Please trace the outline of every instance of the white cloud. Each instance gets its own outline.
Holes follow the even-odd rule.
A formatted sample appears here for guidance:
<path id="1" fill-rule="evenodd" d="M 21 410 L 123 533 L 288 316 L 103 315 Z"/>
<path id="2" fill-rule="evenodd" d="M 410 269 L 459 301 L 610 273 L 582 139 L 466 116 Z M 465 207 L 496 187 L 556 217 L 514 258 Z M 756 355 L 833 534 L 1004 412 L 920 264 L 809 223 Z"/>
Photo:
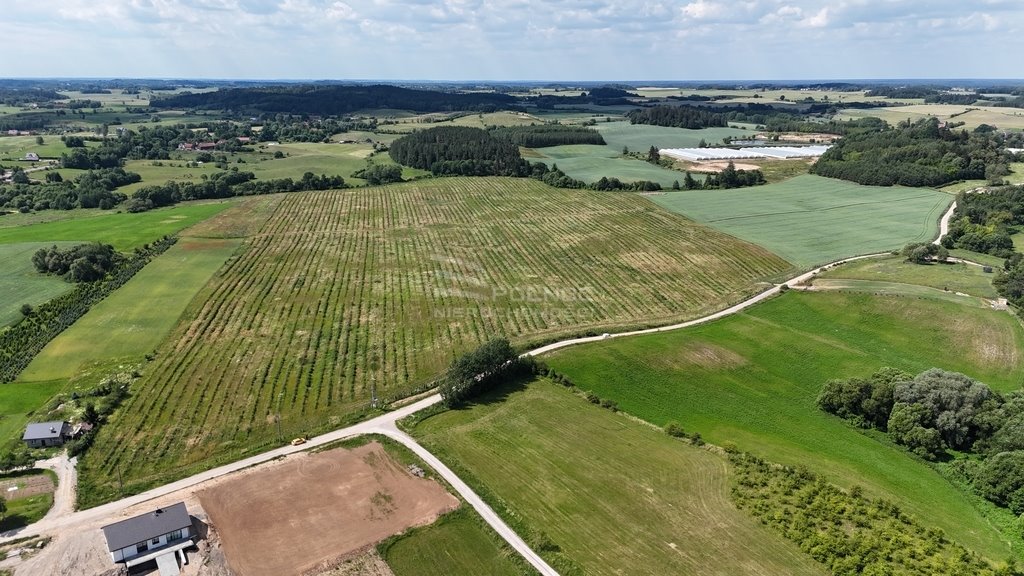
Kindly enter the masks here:
<path id="1" fill-rule="evenodd" d="M 5 44 L 4 75 L 145 76 L 373 77 L 551 79 L 564 78 L 632 79 L 689 79 L 795 77 L 1021 75 L 1014 57 L 1024 46 L 1024 13 L 1018 0 L 684 0 L 348 0 L 38 0 L 5 5 L 0 32 L 13 41 Z"/>

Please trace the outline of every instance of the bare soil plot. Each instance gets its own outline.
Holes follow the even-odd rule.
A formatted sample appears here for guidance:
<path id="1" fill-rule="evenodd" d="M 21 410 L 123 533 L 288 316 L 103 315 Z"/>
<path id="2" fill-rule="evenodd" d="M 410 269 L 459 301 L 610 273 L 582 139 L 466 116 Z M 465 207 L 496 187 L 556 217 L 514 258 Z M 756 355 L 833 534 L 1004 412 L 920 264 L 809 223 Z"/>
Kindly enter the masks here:
<path id="1" fill-rule="evenodd" d="M 47 474 L 39 474 L 32 476 L 25 476 L 0 480 L 0 495 L 8 502 L 19 499 L 26 498 L 40 494 L 54 493 L 55 487 L 53 480 Z"/>
<path id="2" fill-rule="evenodd" d="M 377 442 L 349 450 L 334 450 L 302 457 L 265 472 L 255 473 L 224 482 L 199 494 L 200 502 L 220 536 L 229 565 L 240 576 L 281 576 L 302 574 L 414 526 L 430 523 L 439 515 L 458 506 L 458 501 L 434 481 L 414 477 L 389 457 Z"/>

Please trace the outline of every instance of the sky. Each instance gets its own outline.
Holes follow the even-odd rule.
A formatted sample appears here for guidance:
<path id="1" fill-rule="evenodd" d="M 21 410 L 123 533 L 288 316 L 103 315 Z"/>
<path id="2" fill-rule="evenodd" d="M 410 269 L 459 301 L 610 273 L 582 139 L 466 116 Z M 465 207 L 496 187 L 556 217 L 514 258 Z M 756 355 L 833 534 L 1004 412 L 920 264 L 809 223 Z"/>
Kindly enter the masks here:
<path id="1" fill-rule="evenodd" d="M 10 0 L 0 9 L 0 77 L 55 77 L 446 80 L 572 80 L 585 81 L 904 78 L 1024 78 L 1024 0 L 685 0 L 679 1 L 613 0 Z"/>

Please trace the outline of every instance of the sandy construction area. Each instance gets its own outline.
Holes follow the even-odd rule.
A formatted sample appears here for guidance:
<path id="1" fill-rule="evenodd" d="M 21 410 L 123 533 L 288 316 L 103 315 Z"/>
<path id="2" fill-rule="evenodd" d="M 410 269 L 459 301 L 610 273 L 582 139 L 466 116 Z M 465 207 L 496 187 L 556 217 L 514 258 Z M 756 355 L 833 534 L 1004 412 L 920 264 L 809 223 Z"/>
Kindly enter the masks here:
<path id="1" fill-rule="evenodd" d="M 277 576 L 300 575 L 353 553 L 409 527 L 430 523 L 439 515 L 458 506 L 458 500 L 435 481 L 414 477 L 388 455 L 380 444 L 374 442 L 351 450 L 340 449 L 298 456 L 268 470 L 227 480 L 198 494 L 203 509 L 208 513 L 212 526 L 219 534 L 228 564 L 238 576 Z"/>

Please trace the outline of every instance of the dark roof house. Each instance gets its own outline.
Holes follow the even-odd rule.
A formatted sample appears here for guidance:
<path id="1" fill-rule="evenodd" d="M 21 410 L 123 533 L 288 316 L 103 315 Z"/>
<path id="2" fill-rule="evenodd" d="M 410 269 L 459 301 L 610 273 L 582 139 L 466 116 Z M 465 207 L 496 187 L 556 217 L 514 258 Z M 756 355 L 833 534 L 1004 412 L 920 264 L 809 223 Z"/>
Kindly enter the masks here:
<path id="1" fill-rule="evenodd" d="M 52 422 L 32 423 L 28 424 L 24 433 L 23 439 L 29 447 L 34 448 L 57 446 L 61 446 L 70 436 L 70 426 L 67 422 L 61 421 L 50 421 Z"/>
<path id="2" fill-rule="evenodd" d="M 161 576 L 176 576 L 179 572 L 178 557 L 183 564 L 187 564 L 187 558 L 183 550 L 193 545 L 191 537 L 192 520 L 184 503 L 180 502 L 169 506 L 161 508 L 102 527 L 113 562 L 122 562 L 129 567 L 153 560 L 157 563 Z"/>

